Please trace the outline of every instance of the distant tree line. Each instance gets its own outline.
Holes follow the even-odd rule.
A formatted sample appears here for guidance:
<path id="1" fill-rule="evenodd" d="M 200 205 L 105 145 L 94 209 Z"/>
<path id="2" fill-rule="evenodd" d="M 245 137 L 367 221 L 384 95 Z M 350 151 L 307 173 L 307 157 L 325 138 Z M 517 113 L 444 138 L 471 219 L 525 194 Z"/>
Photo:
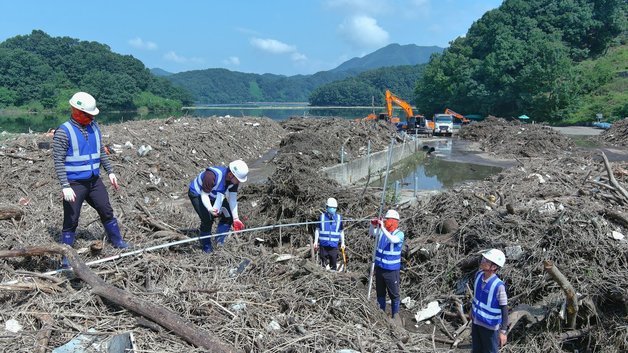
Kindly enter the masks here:
<path id="1" fill-rule="evenodd" d="M 0 43 L 0 107 L 28 107 L 36 110 L 40 109 L 65 110 L 69 108 L 68 99 L 78 90 L 89 92 L 96 98 L 100 109 L 111 110 L 129 110 L 145 107 L 151 110 L 165 110 L 180 109 L 183 104 L 191 103 L 191 96 L 181 88 L 174 87 L 169 81 L 153 76 L 141 61 L 131 56 L 113 53 L 108 46 L 95 42 L 81 41 L 67 37 L 52 37 L 40 30 L 35 30 L 29 35 L 17 36 Z"/>
<path id="2" fill-rule="evenodd" d="M 397 96 L 411 103 L 414 93 L 416 83 L 421 76 L 424 70 L 425 64 L 419 65 L 407 65 L 387 67 L 371 70 L 363 72 L 356 76 L 333 82 L 323 85 L 315 89 L 309 97 L 309 104 L 315 106 L 367 106 L 372 104 L 374 96 L 375 105 L 382 106 L 385 102 L 384 94 L 387 88 Z"/>
<path id="3" fill-rule="evenodd" d="M 506 0 L 499 8 L 488 12 L 470 28 L 466 36 L 457 38 L 442 55 L 435 55 L 427 66 L 415 89 L 415 104 L 424 112 L 438 112 L 448 107 L 463 113 L 477 113 L 504 116 L 515 116 L 526 114 L 539 120 L 558 121 L 571 114 L 587 114 L 596 109 L 603 109 L 609 114 L 627 114 L 627 95 L 624 82 L 624 92 L 616 95 L 615 99 L 594 107 L 585 107 L 591 96 L 599 94 L 612 94 L 599 89 L 618 77 L 618 70 L 625 70 L 626 46 L 621 42 L 625 40 L 627 5 L 626 0 Z M 618 49 L 612 53 L 620 63 L 607 60 L 595 63 L 606 55 L 609 47 L 618 45 Z"/>

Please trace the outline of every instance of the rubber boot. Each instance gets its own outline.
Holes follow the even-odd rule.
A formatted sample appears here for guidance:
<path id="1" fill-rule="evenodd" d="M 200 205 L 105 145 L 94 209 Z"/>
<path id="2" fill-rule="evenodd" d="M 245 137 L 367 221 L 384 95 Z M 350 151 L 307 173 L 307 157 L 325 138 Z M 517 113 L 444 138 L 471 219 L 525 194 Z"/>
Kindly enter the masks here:
<path id="1" fill-rule="evenodd" d="M 377 301 L 381 310 L 385 311 L 386 309 L 386 297 L 377 297 Z"/>
<path id="2" fill-rule="evenodd" d="M 210 253 L 214 250 L 213 249 L 211 241 L 211 237 L 209 237 L 205 238 L 199 239 L 202 249 L 205 253 Z M 200 232 L 200 237 L 209 236 L 211 235 L 211 232 Z"/>
<path id="3" fill-rule="evenodd" d="M 395 315 L 398 314 L 400 307 L 400 301 L 398 300 L 396 300 L 391 303 L 391 317 L 394 318 L 395 318 Z"/>
<path id="4" fill-rule="evenodd" d="M 60 242 L 63 244 L 70 245 L 68 246 L 72 247 L 75 240 L 75 232 L 62 232 L 61 239 L 60 237 Z M 63 256 L 61 260 L 61 265 L 60 263 L 61 268 L 69 268 L 70 266 L 69 262 L 65 256 Z"/>
<path id="5" fill-rule="evenodd" d="M 219 223 L 216 230 L 217 234 L 224 233 L 224 234 L 217 236 L 216 241 L 217 239 L 217 244 L 222 245 L 223 245 L 228 235 L 229 230 L 230 232 L 231 225 L 227 223 Z"/>
<path id="6" fill-rule="evenodd" d="M 116 218 L 115 218 L 103 224 L 104 228 L 109 240 L 115 248 L 124 249 L 129 247 L 129 244 L 124 241 L 120 232 L 119 226 Z"/>

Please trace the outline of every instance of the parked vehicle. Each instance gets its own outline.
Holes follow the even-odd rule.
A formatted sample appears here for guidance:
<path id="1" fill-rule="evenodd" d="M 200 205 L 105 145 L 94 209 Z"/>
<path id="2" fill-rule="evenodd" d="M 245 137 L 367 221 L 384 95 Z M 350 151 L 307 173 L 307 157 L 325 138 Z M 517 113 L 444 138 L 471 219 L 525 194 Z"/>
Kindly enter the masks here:
<path id="1" fill-rule="evenodd" d="M 439 135 L 452 136 L 454 132 L 454 117 L 450 114 L 435 114 L 433 119 L 435 127 L 434 128 L 433 135 Z"/>

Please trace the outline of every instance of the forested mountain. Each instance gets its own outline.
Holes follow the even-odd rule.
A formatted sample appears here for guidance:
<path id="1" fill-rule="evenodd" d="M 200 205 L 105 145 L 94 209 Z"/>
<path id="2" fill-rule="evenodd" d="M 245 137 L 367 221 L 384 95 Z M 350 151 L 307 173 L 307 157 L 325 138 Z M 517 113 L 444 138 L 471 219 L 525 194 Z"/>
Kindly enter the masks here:
<path id="1" fill-rule="evenodd" d="M 214 104 L 270 101 L 283 102 L 308 101 L 312 91 L 322 85 L 356 75 L 362 72 L 376 68 L 408 64 L 413 65 L 427 62 L 431 54 L 442 52 L 443 48 L 435 47 L 421 47 L 414 45 L 407 45 L 391 44 L 361 58 L 354 58 L 329 71 L 323 71 L 310 75 L 302 75 L 288 76 L 269 74 L 263 75 L 231 71 L 224 69 L 213 69 L 190 71 L 164 76 L 177 86 L 185 89 L 193 95 L 197 103 L 204 104 Z M 371 93 L 363 92 L 355 92 L 356 96 L 368 95 L 370 105 L 371 99 Z M 352 99 L 342 99 L 344 103 Z M 360 105 L 356 100 L 353 105 Z M 339 105 L 343 103 L 337 102 L 333 105 Z M 382 70 L 382 74 L 389 74 Z M 376 89 L 381 90 L 383 86 Z"/>
<path id="2" fill-rule="evenodd" d="M 183 72 L 164 77 L 177 86 L 183 88 L 192 94 L 196 103 L 203 104 L 217 104 L 255 102 L 301 102 L 306 101 L 311 91 L 321 85 L 336 80 L 342 79 L 354 73 L 350 71 L 334 73 L 327 71 L 319 72 L 312 75 L 303 75 L 287 76 L 271 74 L 257 74 L 237 72 L 224 69 L 207 69 Z"/>
<path id="3" fill-rule="evenodd" d="M 141 61 L 129 55 L 122 55 L 112 52 L 108 46 L 95 42 L 82 41 L 67 37 L 52 37 L 40 30 L 35 30 L 29 35 L 17 36 L 0 43 L 0 107 L 17 106 L 63 110 L 69 109 L 68 99 L 78 90 L 87 91 L 96 98 L 100 109 L 117 109 L 124 110 L 145 107 L 152 109 L 176 109 L 190 102 L 190 96 L 183 90 L 175 87 L 165 79 L 153 76 Z"/>
<path id="4" fill-rule="evenodd" d="M 355 77 L 346 78 L 346 79 L 329 83 L 316 88 L 309 97 L 309 104 L 316 106 L 366 106 L 371 105 L 373 98 L 376 105 L 381 105 L 385 104 L 384 94 L 387 88 L 397 96 L 410 102 L 416 85 L 417 80 L 421 77 L 425 64 L 419 65 L 406 65 L 381 68 L 364 72 Z"/>
<path id="5" fill-rule="evenodd" d="M 159 68 L 153 68 L 149 71 L 154 75 L 160 77 L 169 76 L 173 74 L 174 73 L 169 72 Z"/>
<path id="6" fill-rule="evenodd" d="M 336 72 L 350 70 L 361 72 L 383 67 L 409 65 L 414 65 L 423 64 L 428 62 L 432 54 L 437 53 L 442 53 L 444 48 L 433 46 L 418 46 L 413 44 L 401 45 L 394 43 L 368 54 L 363 57 L 350 59 L 330 71 Z"/>
<path id="7" fill-rule="evenodd" d="M 600 93 L 599 88 L 618 78 L 625 83 L 613 87 L 624 88 L 613 100 L 594 108 L 607 115 L 624 116 L 628 113 L 625 79 L 626 64 L 613 65 L 603 60 L 604 56 L 611 54 L 624 59 L 626 46 L 619 45 L 625 40 L 627 6 L 625 0 L 506 0 L 499 8 L 488 12 L 471 26 L 466 36 L 457 38 L 442 55 L 438 55 L 428 64 L 415 92 L 415 104 L 427 112 L 438 112 L 447 106 L 462 113 L 478 113 L 505 116 L 515 116 L 526 114 L 538 120 L 556 121 L 574 114 L 585 114 L 582 106 L 583 98 Z"/>

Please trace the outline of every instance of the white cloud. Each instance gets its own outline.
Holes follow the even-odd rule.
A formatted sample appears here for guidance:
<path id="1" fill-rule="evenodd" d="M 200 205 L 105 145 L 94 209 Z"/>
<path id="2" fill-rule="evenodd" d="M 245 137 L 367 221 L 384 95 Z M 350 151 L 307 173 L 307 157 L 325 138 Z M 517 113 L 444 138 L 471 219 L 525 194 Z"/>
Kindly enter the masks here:
<path id="1" fill-rule="evenodd" d="M 128 41 L 128 44 L 135 48 L 145 50 L 154 50 L 158 47 L 156 43 L 149 41 L 144 41 L 139 37 L 137 37 Z"/>
<path id="2" fill-rule="evenodd" d="M 190 62 L 195 63 L 203 63 L 204 61 L 203 59 L 195 57 L 188 58 L 184 56 L 179 55 L 175 52 L 174 51 L 170 51 L 163 55 L 164 60 L 171 61 L 178 63 L 186 63 Z"/>
<path id="3" fill-rule="evenodd" d="M 238 66 L 240 65 L 240 61 L 239 57 L 233 56 L 223 60 L 223 64 L 230 66 Z"/>
<path id="4" fill-rule="evenodd" d="M 388 32 L 378 25 L 376 20 L 371 17 L 363 15 L 359 15 L 348 18 L 339 26 L 339 31 L 346 41 L 352 45 L 359 48 L 366 48 L 381 47 L 388 43 L 389 37 Z"/>
<path id="5" fill-rule="evenodd" d="M 291 53 L 296 51 L 296 47 L 287 44 L 280 41 L 273 39 L 269 39 L 253 38 L 249 41 L 253 46 L 261 50 L 274 54 L 280 54 Z"/>
<path id="6" fill-rule="evenodd" d="M 291 54 L 291 57 L 292 61 L 298 62 L 305 61 L 307 60 L 307 56 L 303 54 L 298 52 L 295 52 Z"/>

